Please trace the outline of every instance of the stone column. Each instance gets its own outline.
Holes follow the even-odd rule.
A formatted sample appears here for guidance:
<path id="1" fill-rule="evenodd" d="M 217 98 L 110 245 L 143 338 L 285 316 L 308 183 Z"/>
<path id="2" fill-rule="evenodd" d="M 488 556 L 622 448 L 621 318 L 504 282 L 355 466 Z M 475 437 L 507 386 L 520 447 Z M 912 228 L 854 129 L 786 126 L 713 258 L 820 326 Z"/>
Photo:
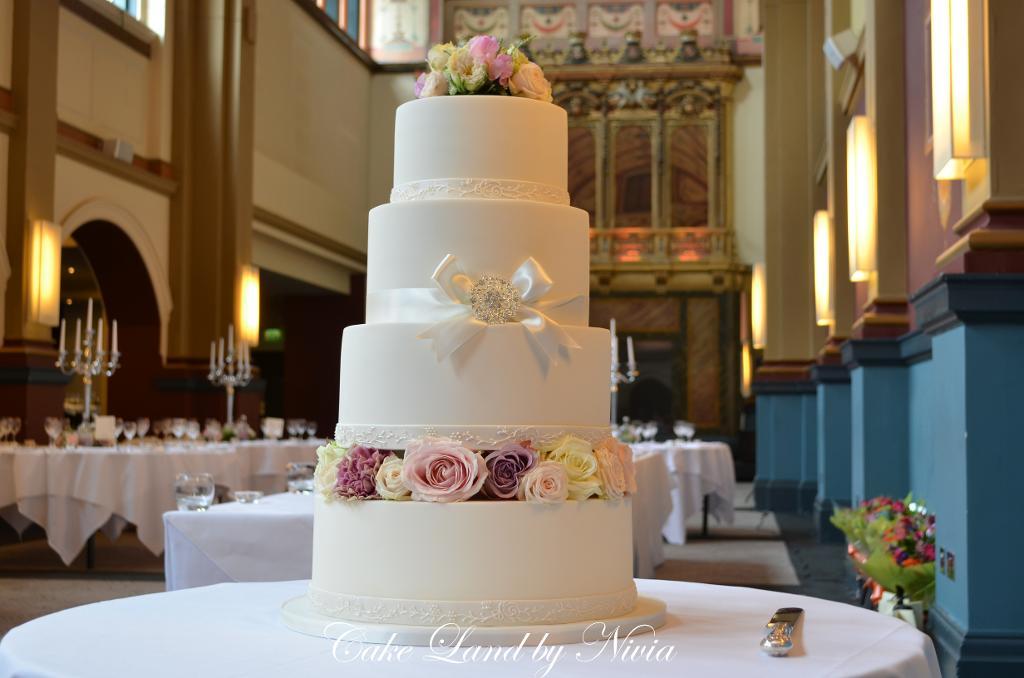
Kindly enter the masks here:
<path id="1" fill-rule="evenodd" d="M 767 338 L 763 362 L 755 373 L 757 460 L 755 497 L 759 506 L 776 510 L 810 510 L 817 485 L 817 455 L 815 450 L 814 387 L 808 374 L 819 340 L 814 314 L 813 293 L 812 222 L 814 199 L 814 167 L 824 134 L 821 77 L 823 23 L 821 3 L 805 0 L 768 0 L 765 4 L 765 43 L 766 129 L 771 130 L 766 139 L 766 244 Z"/>
<path id="2" fill-rule="evenodd" d="M 182 407 L 191 413 L 206 412 L 211 416 L 223 416 L 223 390 L 210 387 L 204 380 L 211 339 L 226 335 L 229 322 L 239 326 L 240 300 L 240 268 L 251 262 L 255 7 L 252 0 L 176 0 L 173 6 L 175 53 L 172 162 L 182 178 L 171 205 L 170 279 L 174 300 L 168 339 L 168 376 L 159 383 L 162 390 L 181 390 Z M 253 417 L 259 401 L 240 408 Z M 248 399 L 239 395 L 239 406 Z"/>
<path id="3" fill-rule="evenodd" d="M 7 200 L 6 248 L 11 270 L 5 293 L 3 347 L 0 351 L 0 400 L 5 404 L 6 414 L 22 417 L 24 437 L 45 440 L 43 421 L 46 416 L 61 416 L 66 379 L 55 367 L 56 353 L 50 328 L 28 320 L 30 284 L 29 274 L 31 223 L 35 219 L 54 220 L 55 163 L 57 139 L 57 80 L 58 0 L 15 0 L 14 5 L 12 35 L 12 89 L 16 126 L 9 138 Z"/>

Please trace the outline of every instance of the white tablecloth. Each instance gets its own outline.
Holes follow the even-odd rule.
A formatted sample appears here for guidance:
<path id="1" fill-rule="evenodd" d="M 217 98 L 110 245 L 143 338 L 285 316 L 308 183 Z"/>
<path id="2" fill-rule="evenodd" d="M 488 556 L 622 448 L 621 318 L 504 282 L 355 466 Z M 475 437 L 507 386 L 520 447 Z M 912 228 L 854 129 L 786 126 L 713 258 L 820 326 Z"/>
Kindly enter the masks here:
<path id="1" fill-rule="evenodd" d="M 670 622 L 652 635 L 634 636 L 634 647 L 674 647 L 668 662 L 614 657 L 610 647 L 567 645 L 548 674 L 542 673 L 545 664 L 527 647 L 517 657 L 508 655 L 455 663 L 436 660 L 441 656 L 462 660 L 466 649 L 451 655 L 449 649 L 414 648 L 388 661 L 356 657 L 350 664 L 335 660 L 332 641 L 290 631 L 280 622 L 280 604 L 305 592 L 306 582 L 227 584 L 121 599 L 74 608 L 29 622 L 10 631 L 0 643 L 0 678 L 19 676 L 103 677 L 136 676 L 176 678 L 197 673 L 213 676 L 413 676 L 420 677 L 479 676 L 587 676 L 748 676 L 789 678 L 831 676 L 862 676 L 939 677 L 932 640 L 903 622 L 852 606 L 778 592 L 677 582 L 639 580 L 640 593 L 667 602 Z M 768 617 L 780 606 L 804 607 L 806 620 L 796 634 L 796 647 L 788 658 L 768 658 L 757 649 Z"/>
<path id="2" fill-rule="evenodd" d="M 662 535 L 663 526 L 672 512 L 672 483 L 664 457 L 660 453 L 636 455 L 635 462 L 637 481 L 637 494 L 632 498 L 633 518 L 634 565 L 634 575 L 643 578 L 653 578 L 655 570 L 665 559 Z"/>
<path id="3" fill-rule="evenodd" d="M 316 441 L 231 444 L 205 444 L 194 447 L 183 446 L 55 449 L 18 447 L 0 450 L 0 516 L 20 532 L 33 522 L 46 530 L 48 543 L 67 564 L 77 556 L 93 533 L 100 529 L 114 539 L 128 522 L 136 526 L 139 540 L 156 555 L 162 552 L 164 540 L 162 514 L 175 507 L 174 478 L 180 472 L 210 472 L 218 484 L 237 489 L 267 486 L 278 492 L 285 489 L 285 464 L 290 460 L 313 460 Z"/>
<path id="4" fill-rule="evenodd" d="M 206 512 L 170 511 L 164 514 L 165 551 L 165 578 L 168 591 L 225 582 L 280 581 L 310 578 L 311 572 L 313 514 L 313 496 L 284 493 L 265 497 L 257 504 L 226 503 L 214 506 Z"/>
<path id="5" fill-rule="evenodd" d="M 671 441 L 658 443 L 634 443 L 632 446 L 636 454 L 660 453 L 664 456 L 670 472 L 676 481 L 672 493 L 672 511 L 664 526 L 664 538 L 673 544 L 684 544 L 686 539 L 686 522 L 689 517 L 702 512 L 704 496 L 708 497 L 709 513 L 722 523 L 732 524 L 734 517 L 735 485 L 735 472 L 730 447 L 724 443 L 700 441 Z"/>

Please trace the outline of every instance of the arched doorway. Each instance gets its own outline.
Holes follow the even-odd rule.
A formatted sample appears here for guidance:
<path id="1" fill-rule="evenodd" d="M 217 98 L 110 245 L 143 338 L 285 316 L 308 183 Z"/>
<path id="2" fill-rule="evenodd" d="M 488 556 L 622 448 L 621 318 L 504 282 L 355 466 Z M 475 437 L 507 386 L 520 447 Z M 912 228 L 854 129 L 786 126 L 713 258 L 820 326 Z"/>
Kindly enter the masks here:
<path id="1" fill-rule="evenodd" d="M 154 415 L 154 383 L 163 367 L 160 353 L 161 325 L 156 296 L 146 265 L 134 243 L 122 229 L 109 221 L 93 220 L 82 224 L 71 233 L 71 237 L 87 261 L 98 286 L 107 323 L 114 318 L 118 321 L 122 368 L 107 382 L 105 410 L 108 414 L 130 418 Z M 79 301 L 75 312 L 81 313 Z"/>

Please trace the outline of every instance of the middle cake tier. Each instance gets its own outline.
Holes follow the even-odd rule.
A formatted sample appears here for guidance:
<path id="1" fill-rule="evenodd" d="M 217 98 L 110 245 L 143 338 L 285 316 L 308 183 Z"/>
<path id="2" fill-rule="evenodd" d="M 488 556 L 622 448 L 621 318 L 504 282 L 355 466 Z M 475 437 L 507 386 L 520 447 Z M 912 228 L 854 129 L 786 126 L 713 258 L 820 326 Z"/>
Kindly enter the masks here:
<path id="1" fill-rule="evenodd" d="M 384 449 L 402 449 L 411 440 L 429 436 L 452 437 L 475 449 L 494 449 L 507 442 L 530 440 L 536 445 L 545 444 L 570 433 L 595 442 L 608 435 L 610 399 L 608 381 L 610 333 L 604 328 L 563 327 L 580 347 L 567 350 L 556 365 L 539 357 L 522 324 L 491 325 L 451 356 L 439 361 L 430 341 L 417 336 L 429 326 L 420 324 L 394 323 L 346 327 L 342 343 L 339 416 L 336 438 L 342 444 L 365 444 Z"/>
<path id="2" fill-rule="evenodd" d="M 589 290 L 589 238 L 587 213 L 577 208 L 536 202 L 481 199 L 419 201 L 385 204 L 372 209 L 369 217 L 367 297 L 367 323 L 396 322 L 426 322 L 421 306 L 422 295 L 436 292 L 432 274 L 446 257 L 452 256 L 472 279 L 488 274 L 509 280 L 523 263 L 532 258 L 551 281 L 551 288 L 544 296 L 545 302 L 575 300 L 551 309 L 548 315 L 560 324 L 584 326 L 588 324 Z"/>

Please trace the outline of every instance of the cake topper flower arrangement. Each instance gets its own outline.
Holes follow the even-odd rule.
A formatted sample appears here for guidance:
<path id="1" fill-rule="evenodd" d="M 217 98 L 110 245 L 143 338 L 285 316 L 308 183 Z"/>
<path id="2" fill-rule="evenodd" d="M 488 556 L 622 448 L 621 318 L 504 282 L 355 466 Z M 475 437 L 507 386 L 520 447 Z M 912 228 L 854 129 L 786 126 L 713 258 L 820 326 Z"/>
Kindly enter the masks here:
<path id="1" fill-rule="evenodd" d="M 427 60 L 429 70 L 418 77 L 414 89 L 416 97 L 421 98 L 445 95 L 512 95 L 548 102 L 552 101 L 551 86 L 540 67 L 528 58 L 522 48 L 531 38 L 522 38 L 505 47 L 501 40 L 489 35 L 477 35 L 464 44 L 457 46 L 450 42 L 435 45 L 428 51 Z"/>

